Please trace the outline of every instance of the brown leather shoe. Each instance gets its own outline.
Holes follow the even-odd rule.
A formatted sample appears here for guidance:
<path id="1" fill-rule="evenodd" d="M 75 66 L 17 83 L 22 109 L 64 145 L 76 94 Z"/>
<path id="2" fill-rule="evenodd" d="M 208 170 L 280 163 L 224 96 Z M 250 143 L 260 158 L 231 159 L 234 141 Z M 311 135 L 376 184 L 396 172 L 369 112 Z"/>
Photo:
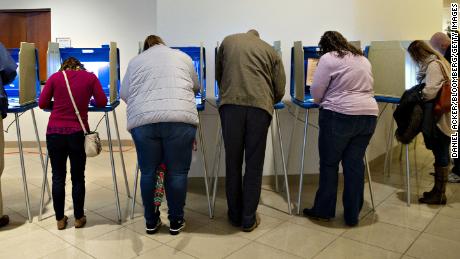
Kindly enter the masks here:
<path id="1" fill-rule="evenodd" d="M 87 221 L 86 218 L 86 216 L 81 217 L 80 219 L 76 219 L 74 224 L 75 228 L 80 228 L 84 227 Z"/>
<path id="2" fill-rule="evenodd" d="M 2 215 L 4 216 L 0 217 L 0 228 L 5 226 L 9 224 L 9 216 L 7 215 Z"/>
<path id="3" fill-rule="evenodd" d="M 64 217 L 60 220 L 57 221 L 57 226 L 58 230 L 62 230 L 66 228 L 68 220 L 68 217 L 64 215 Z"/>

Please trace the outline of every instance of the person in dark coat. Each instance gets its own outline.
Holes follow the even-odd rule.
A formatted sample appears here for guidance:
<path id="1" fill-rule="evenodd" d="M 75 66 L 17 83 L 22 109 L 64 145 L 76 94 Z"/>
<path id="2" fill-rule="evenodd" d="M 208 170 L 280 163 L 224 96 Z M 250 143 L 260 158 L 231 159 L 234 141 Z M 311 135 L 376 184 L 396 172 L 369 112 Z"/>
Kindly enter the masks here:
<path id="1" fill-rule="evenodd" d="M 12 58 L 9 53 L 4 46 L 0 42 L 0 109 L 1 113 L 0 120 L 0 178 L 2 174 L 4 167 L 4 141 L 3 120 L 7 114 L 8 105 L 8 101 L 6 93 L 4 86 L 11 83 L 15 79 L 17 74 L 16 69 L 17 69 L 17 65 Z M 3 206 L 1 188 L 1 181 L 0 184 L 0 227 L 6 226 L 9 222 L 9 217 L 3 214 Z"/>

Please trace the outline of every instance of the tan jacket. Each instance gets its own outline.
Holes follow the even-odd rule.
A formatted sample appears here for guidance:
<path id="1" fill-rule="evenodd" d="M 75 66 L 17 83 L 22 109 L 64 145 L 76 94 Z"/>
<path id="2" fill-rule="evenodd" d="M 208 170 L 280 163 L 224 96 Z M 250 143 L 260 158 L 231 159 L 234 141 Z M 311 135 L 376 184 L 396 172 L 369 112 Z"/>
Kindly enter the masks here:
<path id="1" fill-rule="evenodd" d="M 263 41 L 258 37 L 250 33 L 233 34 L 226 37 L 219 48 L 216 59 L 216 79 L 219 85 L 220 105 L 231 104 L 260 108 L 272 114 L 274 105 L 282 100 L 285 90 L 286 79 L 282 60 L 272 46 Z"/>
<path id="2" fill-rule="evenodd" d="M 448 68 L 438 62 L 432 61 L 434 62 L 430 62 L 426 68 L 426 74 L 425 81 L 426 85 L 423 90 L 423 96 L 425 100 L 429 101 L 435 99 L 445 80 L 443 72 L 441 69 L 445 70 L 448 76 L 450 75 L 450 68 Z M 443 114 L 437 123 L 437 127 L 447 136 L 449 136 L 454 133 L 451 129 L 451 125 L 450 121 L 451 113 L 449 112 L 444 114 Z"/>

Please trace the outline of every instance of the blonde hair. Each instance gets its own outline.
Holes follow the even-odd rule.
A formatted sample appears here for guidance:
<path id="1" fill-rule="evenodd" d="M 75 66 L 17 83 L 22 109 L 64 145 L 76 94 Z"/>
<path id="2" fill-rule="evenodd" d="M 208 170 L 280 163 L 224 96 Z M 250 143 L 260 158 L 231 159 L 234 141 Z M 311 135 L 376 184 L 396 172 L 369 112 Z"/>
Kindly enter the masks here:
<path id="1" fill-rule="evenodd" d="M 430 56 L 436 56 L 439 61 L 441 61 L 441 62 L 445 69 L 449 69 L 450 71 L 450 64 L 440 53 L 436 51 L 428 44 L 425 41 L 421 40 L 415 40 L 409 45 L 408 50 L 409 53 L 415 62 L 416 62 L 421 66 L 428 65 L 426 64 L 428 61 Z"/>

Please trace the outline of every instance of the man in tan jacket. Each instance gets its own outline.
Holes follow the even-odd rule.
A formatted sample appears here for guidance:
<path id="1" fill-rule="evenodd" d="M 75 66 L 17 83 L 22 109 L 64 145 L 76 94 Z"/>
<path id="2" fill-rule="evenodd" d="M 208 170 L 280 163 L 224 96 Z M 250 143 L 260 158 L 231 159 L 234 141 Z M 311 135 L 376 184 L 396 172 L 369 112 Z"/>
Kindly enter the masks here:
<path id="1" fill-rule="evenodd" d="M 257 207 L 259 202 L 268 128 L 271 122 L 274 104 L 281 101 L 284 95 L 286 80 L 282 61 L 272 46 L 260 39 L 257 31 L 251 30 L 245 33 L 230 35 L 225 38 L 219 48 L 216 59 L 216 77 L 219 87 L 219 92 L 221 97 L 219 110 L 226 153 L 226 189 L 228 209 L 228 219 L 234 226 L 241 227 L 248 232 L 256 228 L 259 222 L 256 216 Z M 242 174 L 243 153 L 245 157 L 246 166 L 243 179 Z"/>

